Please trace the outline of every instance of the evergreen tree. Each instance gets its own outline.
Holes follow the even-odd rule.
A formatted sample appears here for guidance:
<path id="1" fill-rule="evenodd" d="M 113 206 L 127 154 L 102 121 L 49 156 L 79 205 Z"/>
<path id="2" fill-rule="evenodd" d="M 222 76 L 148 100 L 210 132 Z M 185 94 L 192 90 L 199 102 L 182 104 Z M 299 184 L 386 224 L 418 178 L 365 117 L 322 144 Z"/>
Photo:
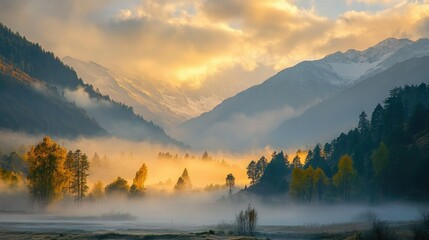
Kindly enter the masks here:
<path id="1" fill-rule="evenodd" d="M 370 127 L 371 125 L 371 131 L 374 141 L 375 142 L 380 142 L 383 134 L 383 114 L 384 110 L 382 106 L 379 103 L 374 110 L 371 117 L 371 122 Z"/>
<path id="2" fill-rule="evenodd" d="M 258 178 L 257 173 L 257 164 L 252 160 L 247 167 L 247 173 L 248 177 L 251 181 L 251 185 L 255 184 Z"/>
<path id="3" fill-rule="evenodd" d="M 256 164 L 256 182 L 259 182 L 260 179 L 264 173 L 265 170 L 268 164 L 268 162 L 264 155 L 258 161 Z"/>
<path id="4" fill-rule="evenodd" d="M 365 133 L 363 134 L 369 133 L 370 129 L 370 123 L 368 119 L 367 120 L 367 115 L 364 111 L 359 115 L 359 119 L 358 128 L 360 133 Z"/>
<path id="5" fill-rule="evenodd" d="M 296 155 L 293 160 L 292 162 L 292 166 L 295 168 L 302 168 L 303 166 L 300 160 L 300 159 L 299 155 Z"/>
<path id="6" fill-rule="evenodd" d="M 84 197 L 85 197 L 87 190 L 88 192 L 87 178 L 89 175 L 88 171 L 89 171 L 90 164 L 89 163 L 88 158 L 85 153 L 84 155 L 79 149 L 73 153 L 74 157 L 73 156 L 72 170 L 71 193 L 75 194 L 75 200 L 78 201 L 79 205 L 81 205 Z"/>
<path id="7" fill-rule="evenodd" d="M 229 189 L 229 194 L 232 195 L 232 188 L 234 188 L 235 184 L 235 176 L 234 178 L 233 174 L 228 174 L 225 180 L 226 181 L 226 185 Z"/>
<path id="8" fill-rule="evenodd" d="M 187 169 L 185 168 L 181 176 L 178 180 L 174 188 L 175 188 L 176 191 L 181 191 L 190 190 L 192 189 L 192 185 Z"/>

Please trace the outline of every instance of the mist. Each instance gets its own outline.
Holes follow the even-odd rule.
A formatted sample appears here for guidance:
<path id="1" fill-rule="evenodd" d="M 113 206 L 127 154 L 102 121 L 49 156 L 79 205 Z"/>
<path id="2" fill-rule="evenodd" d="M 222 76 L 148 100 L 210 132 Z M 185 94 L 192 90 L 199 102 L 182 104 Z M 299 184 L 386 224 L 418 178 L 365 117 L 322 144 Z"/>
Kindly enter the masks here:
<path id="1" fill-rule="evenodd" d="M 88 179 L 90 193 L 95 182 L 101 181 L 104 187 L 119 176 L 131 183 L 140 166 L 145 163 L 148 169 L 148 175 L 145 185 L 144 197 L 134 197 L 119 194 L 107 195 L 99 199 L 85 199 L 80 206 L 70 195 L 55 201 L 42 211 L 32 202 L 24 180 L 19 185 L 11 187 L 4 184 L 0 185 L 0 229 L 6 227 L 10 231 L 29 231 L 50 232 L 63 231 L 72 233 L 101 231 L 130 232 L 157 234 L 191 232 L 213 229 L 224 232 L 235 231 L 236 217 L 239 212 L 249 206 L 254 207 L 258 214 L 258 229 L 265 232 L 276 231 L 284 231 L 284 226 L 316 228 L 320 231 L 336 224 L 347 224 L 353 229 L 367 228 L 369 214 L 376 214 L 380 219 L 391 222 L 412 222 L 419 218 L 421 212 L 429 209 L 429 205 L 403 202 L 389 202 L 382 205 L 358 203 L 338 204 L 326 204 L 293 202 L 287 194 L 261 196 L 242 191 L 250 183 L 246 173 L 246 168 L 250 160 L 254 160 L 263 155 L 269 158 L 273 150 L 269 148 L 249 151 L 245 154 L 225 152 L 209 152 L 210 160 L 202 160 L 202 151 L 186 150 L 172 146 L 156 144 L 146 141 L 139 142 L 110 137 L 86 138 L 82 137 L 75 139 L 53 138 L 58 143 L 69 151 L 79 149 L 91 159 L 96 152 L 102 161 L 91 163 Z M 43 136 L 39 136 L 2 131 L 0 137 L 0 151 L 4 154 L 17 150 L 22 156 L 33 145 L 37 144 Z M 174 191 L 174 186 L 186 167 L 194 188 L 190 191 L 182 192 Z M 236 183 L 231 195 L 225 185 L 225 178 L 230 172 L 236 177 Z M 159 157 L 159 153 L 170 153 L 172 158 Z M 295 150 L 285 151 L 291 157 Z M 220 187 L 212 189 L 205 188 L 209 185 Z M 305 158 L 305 152 L 300 152 L 301 158 Z"/>

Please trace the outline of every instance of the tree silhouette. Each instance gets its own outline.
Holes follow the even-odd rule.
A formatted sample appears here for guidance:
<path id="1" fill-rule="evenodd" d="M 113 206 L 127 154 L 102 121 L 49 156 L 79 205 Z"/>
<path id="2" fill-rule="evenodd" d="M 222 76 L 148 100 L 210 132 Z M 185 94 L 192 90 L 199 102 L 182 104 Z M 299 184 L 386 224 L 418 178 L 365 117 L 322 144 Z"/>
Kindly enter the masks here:
<path id="1" fill-rule="evenodd" d="M 233 173 L 232 175 L 231 173 L 227 175 L 226 180 L 226 185 L 229 189 L 229 194 L 232 195 L 232 188 L 234 188 L 235 184 L 235 176 L 234 178 Z"/>
<path id="2" fill-rule="evenodd" d="M 105 187 L 105 192 L 107 195 L 118 194 L 127 194 L 129 190 L 129 187 L 128 182 L 124 179 L 120 177 L 117 177 L 114 181 Z"/>
<path id="3" fill-rule="evenodd" d="M 256 164 L 256 182 L 259 182 L 260 179 L 264 173 L 266 168 L 267 168 L 268 162 L 264 155 L 258 161 Z"/>
<path id="4" fill-rule="evenodd" d="M 73 156 L 72 167 L 71 171 L 72 171 L 71 177 L 72 175 L 71 188 L 71 193 L 75 194 L 75 200 L 78 201 L 79 205 L 81 205 L 84 197 L 85 197 L 87 190 L 88 192 L 87 178 L 89 175 L 88 171 L 89 171 L 90 164 L 89 163 L 88 158 L 85 153 L 84 155 L 79 149 L 72 154 Z"/>
<path id="5" fill-rule="evenodd" d="M 192 185 L 187 169 L 185 168 L 181 176 L 178 180 L 174 188 L 177 191 L 181 191 L 190 190 L 192 189 Z"/>
<path id="6" fill-rule="evenodd" d="M 302 168 L 303 166 L 300 160 L 300 159 L 299 155 L 297 155 L 293 158 L 292 165 L 294 168 Z"/>
<path id="7" fill-rule="evenodd" d="M 247 167 L 247 173 L 248 177 L 251 181 L 251 185 L 255 184 L 258 178 L 257 171 L 257 166 L 256 162 L 252 160 Z"/>

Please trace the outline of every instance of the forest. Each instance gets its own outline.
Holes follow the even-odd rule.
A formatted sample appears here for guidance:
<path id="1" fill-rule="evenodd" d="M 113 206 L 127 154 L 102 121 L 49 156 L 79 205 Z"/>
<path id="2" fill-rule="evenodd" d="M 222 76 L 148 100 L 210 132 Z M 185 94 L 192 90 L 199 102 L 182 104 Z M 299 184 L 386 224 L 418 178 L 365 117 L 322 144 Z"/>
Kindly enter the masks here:
<path id="1" fill-rule="evenodd" d="M 335 139 L 322 145 L 318 143 L 313 149 L 308 151 L 305 159 L 301 159 L 301 150 L 291 159 L 281 151 L 273 153 L 269 162 L 263 155 L 258 161 L 251 161 L 247 168 L 247 173 L 252 185 L 243 191 L 258 194 L 271 194 L 288 193 L 288 197 L 293 201 L 326 203 L 341 202 L 362 202 L 375 203 L 399 200 L 406 201 L 427 201 L 429 194 L 429 179 L 426 172 L 429 167 L 429 86 L 424 83 L 418 86 L 408 86 L 392 89 L 389 97 L 375 107 L 370 117 L 363 111 L 359 116 L 357 128 L 351 130 L 347 133 L 342 133 Z"/>

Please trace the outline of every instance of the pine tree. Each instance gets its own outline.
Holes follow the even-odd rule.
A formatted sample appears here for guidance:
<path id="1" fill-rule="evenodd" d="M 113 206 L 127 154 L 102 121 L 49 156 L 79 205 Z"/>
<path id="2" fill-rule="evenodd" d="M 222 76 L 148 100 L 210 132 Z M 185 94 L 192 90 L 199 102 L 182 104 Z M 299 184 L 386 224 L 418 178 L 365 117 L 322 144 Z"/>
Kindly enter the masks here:
<path id="1" fill-rule="evenodd" d="M 87 154 L 82 154 L 82 153 L 79 149 L 73 153 L 72 174 L 71 191 L 75 196 L 75 200 L 76 200 L 81 207 L 84 196 L 85 197 L 89 187 L 88 188 L 87 182 L 87 178 L 89 175 L 88 171 L 89 171 L 90 164 L 86 155 Z"/>
<path id="2" fill-rule="evenodd" d="M 248 177 L 251 181 L 251 185 L 255 184 L 257 180 L 258 176 L 257 175 L 257 164 L 252 160 L 247 167 L 247 173 Z"/>
<path id="3" fill-rule="evenodd" d="M 234 178 L 233 174 L 228 174 L 225 180 L 226 180 L 226 185 L 229 189 L 229 194 L 232 195 L 232 188 L 234 188 L 235 184 L 235 176 Z"/>
<path id="4" fill-rule="evenodd" d="M 185 168 L 181 176 L 178 180 L 174 188 L 177 191 L 181 191 L 190 190 L 192 189 L 192 185 L 187 169 Z"/>

